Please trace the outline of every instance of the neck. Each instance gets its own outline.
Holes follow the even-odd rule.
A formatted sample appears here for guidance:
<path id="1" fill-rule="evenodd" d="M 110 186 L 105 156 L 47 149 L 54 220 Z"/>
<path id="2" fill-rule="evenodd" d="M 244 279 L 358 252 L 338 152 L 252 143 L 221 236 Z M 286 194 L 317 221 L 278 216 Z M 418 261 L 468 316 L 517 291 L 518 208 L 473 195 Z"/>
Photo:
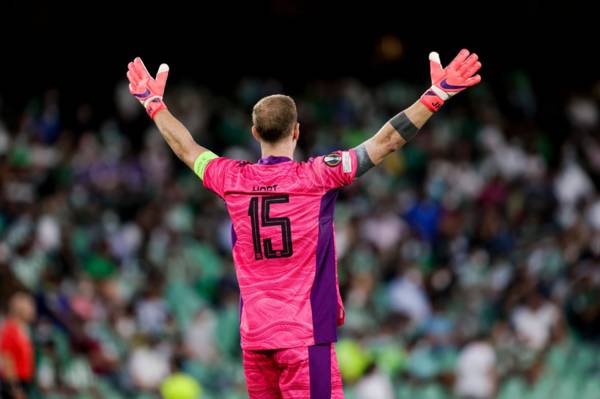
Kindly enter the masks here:
<path id="1" fill-rule="evenodd" d="M 294 146 L 292 142 L 278 143 L 273 144 L 261 142 L 261 158 L 265 158 L 270 156 L 281 157 L 287 157 L 293 160 Z"/>

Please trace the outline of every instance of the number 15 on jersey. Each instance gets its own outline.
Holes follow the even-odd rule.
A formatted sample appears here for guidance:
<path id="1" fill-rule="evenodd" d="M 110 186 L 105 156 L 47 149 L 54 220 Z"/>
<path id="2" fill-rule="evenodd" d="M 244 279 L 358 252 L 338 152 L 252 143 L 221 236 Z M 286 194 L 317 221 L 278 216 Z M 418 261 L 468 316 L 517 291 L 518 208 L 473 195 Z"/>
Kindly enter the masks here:
<path id="1" fill-rule="evenodd" d="M 289 217 L 272 217 L 269 215 L 271 207 L 277 204 L 289 203 L 289 195 L 277 195 L 275 196 L 251 197 L 248 213 L 251 222 L 254 251 L 256 260 L 262 260 L 263 256 L 267 258 L 280 258 L 289 257 L 293 254 L 291 230 L 291 223 Z M 273 249 L 272 238 L 261 239 L 261 227 L 280 227 L 282 236 L 282 249 Z M 259 207 L 260 209 L 260 217 L 259 214 Z"/>

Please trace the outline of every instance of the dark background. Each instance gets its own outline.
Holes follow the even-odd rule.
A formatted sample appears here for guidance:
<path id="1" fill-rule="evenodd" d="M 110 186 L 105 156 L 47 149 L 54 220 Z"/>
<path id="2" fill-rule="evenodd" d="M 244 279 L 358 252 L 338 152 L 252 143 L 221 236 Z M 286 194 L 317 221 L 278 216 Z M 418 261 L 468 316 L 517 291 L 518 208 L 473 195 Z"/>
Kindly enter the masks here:
<path id="1" fill-rule="evenodd" d="M 352 76 L 372 85 L 392 79 L 401 79 L 426 86 L 428 77 L 427 54 L 438 50 L 445 65 L 463 46 L 478 53 L 483 64 L 482 75 L 496 95 L 506 118 L 518 121 L 522 116 L 509 105 L 509 76 L 516 71 L 525 71 L 538 98 L 537 122 L 552 134 L 555 128 L 563 125 L 561 105 L 568 96 L 589 90 L 598 77 L 596 30 L 590 5 L 532 0 L 496 2 L 396 2 L 374 0 L 366 2 L 260 0 L 256 1 L 165 2 L 159 3 L 132 1 L 117 3 L 91 1 L 58 3 L 54 2 L 12 1 L 5 3 L 0 19 L 1 54 L 0 65 L 0 111 L 9 127 L 18 125 L 17 116 L 32 97 L 39 96 L 49 89 L 58 89 L 66 127 L 81 103 L 91 104 L 99 121 L 114 112 L 114 88 L 117 81 L 125 78 L 126 64 L 135 57 L 141 56 L 152 73 L 162 61 L 170 64 L 170 84 L 183 82 L 207 87 L 217 94 L 231 95 L 243 77 L 273 77 L 283 84 L 286 94 L 300 94 L 305 83 L 321 79 L 332 80 Z M 383 60 L 379 51 L 382 37 L 390 37 L 402 44 L 402 56 Z"/>
<path id="2" fill-rule="evenodd" d="M 161 62 L 168 62 L 172 68 L 172 79 L 189 78 L 199 83 L 227 90 L 239 77 L 248 75 L 277 77 L 293 88 L 307 80 L 354 75 L 371 82 L 398 76 L 408 76 L 424 80 L 422 69 L 429 51 L 437 50 L 445 62 L 462 47 L 477 51 L 483 59 L 485 79 L 491 79 L 515 68 L 534 70 L 535 85 L 552 91 L 583 86 L 598 75 L 596 57 L 598 33 L 594 25 L 591 5 L 533 0 L 494 2 L 476 2 L 374 1 L 362 2 L 261 0 L 236 3 L 228 1 L 155 3 L 138 1 L 116 3 L 92 1 L 51 2 L 13 1 L 5 3 L 1 17 L 3 92 L 23 98 L 40 89 L 53 86 L 68 90 L 83 98 L 96 98 L 104 83 L 111 83 L 123 76 L 128 61 L 139 54 L 152 69 Z M 375 50 L 379 39 L 385 34 L 397 36 L 404 45 L 404 54 L 396 63 L 376 63 Z"/>

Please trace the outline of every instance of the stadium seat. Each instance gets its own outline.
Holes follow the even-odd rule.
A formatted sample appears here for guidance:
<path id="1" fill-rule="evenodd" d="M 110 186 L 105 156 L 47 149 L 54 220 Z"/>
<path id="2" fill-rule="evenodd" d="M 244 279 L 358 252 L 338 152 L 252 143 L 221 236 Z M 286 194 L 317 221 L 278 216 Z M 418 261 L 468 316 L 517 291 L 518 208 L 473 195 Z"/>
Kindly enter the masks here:
<path id="1" fill-rule="evenodd" d="M 568 357 L 568 349 L 566 345 L 562 345 L 560 346 L 556 346 L 552 348 L 546 357 L 546 362 L 551 370 L 555 372 L 560 374 L 563 370 L 569 366 Z"/>
<path id="2" fill-rule="evenodd" d="M 398 399 L 412 399 L 417 397 L 416 395 L 417 393 L 415 389 L 411 384 L 405 383 L 400 383 L 396 392 L 397 394 Z"/>
<path id="3" fill-rule="evenodd" d="M 579 399 L 582 391 L 582 385 L 583 381 L 580 375 L 573 374 L 565 374 L 560 380 L 553 391 L 556 398 L 565 399 Z"/>
<path id="4" fill-rule="evenodd" d="M 531 392 L 529 396 L 530 399 L 547 399 L 551 397 L 556 383 L 556 376 L 549 372 L 544 374 L 540 380 L 536 383 Z"/>
<path id="5" fill-rule="evenodd" d="M 524 380 L 520 378 L 514 378 L 510 379 L 504 383 L 500 390 L 498 397 L 498 399 L 524 399 L 527 394 L 527 386 Z"/>
<path id="6" fill-rule="evenodd" d="M 445 399 L 449 397 L 449 395 L 446 391 L 441 385 L 437 384 L 428 384 L 422 389 L 420 393 L 417 397 L 423 399 Z"/>

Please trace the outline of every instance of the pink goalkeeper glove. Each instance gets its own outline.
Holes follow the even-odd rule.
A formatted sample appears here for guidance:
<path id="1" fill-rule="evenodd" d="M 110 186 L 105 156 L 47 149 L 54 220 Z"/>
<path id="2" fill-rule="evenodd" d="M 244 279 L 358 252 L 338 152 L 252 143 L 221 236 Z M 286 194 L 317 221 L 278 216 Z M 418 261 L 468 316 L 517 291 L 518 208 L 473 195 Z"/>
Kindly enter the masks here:
<path id="1" fill-rule="evenodd" d="M 169 71 L 168 64 L 161 64 L 157 73 L 156 78 L 152 78 L 141 59 L 138 57 L 133 62 L 128 63 L 128 69 L 127 76 L 130 82 L 129 87 L 130 93 L 136 97 L 145 108 L 149 116 L 153 118 L 158 111 L 167 108 L 163 101 L 163 96 Z"/>
<path id="2" fill-rule="evenodd" d="M 473 75 L 482 67 L 475 52 L 471 54 L 464 48 L 446 68 L 442 68 L 438 52 L 431 52 L 429 56 L 432 87 L 421 96 L 420 100 L 427 108 L 434 112 L 438 110 L 443 105 L 446 100 L 467 88 L 475 85 L 481 81 L 481 75 Z"/>

